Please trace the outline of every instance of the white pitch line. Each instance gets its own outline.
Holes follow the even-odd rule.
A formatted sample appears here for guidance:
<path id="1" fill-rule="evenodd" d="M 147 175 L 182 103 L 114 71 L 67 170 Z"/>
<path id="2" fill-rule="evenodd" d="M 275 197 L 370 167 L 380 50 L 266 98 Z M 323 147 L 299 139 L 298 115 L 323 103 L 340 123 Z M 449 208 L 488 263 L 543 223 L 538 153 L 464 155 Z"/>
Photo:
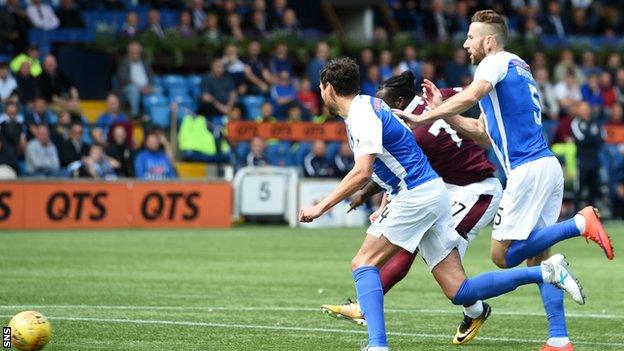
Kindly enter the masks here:
<path id="1" fill-rule="evenodd" d="M 109 323 L 120 323 L 152 325 L 167 325 L 188 326 L 222 328 L 241 329 L 269 330 L 286 331 L 295 331 L 321 333 L 363 334 L 368 333 L 363 330 L 356 330 L 325 328 L 315 328 L 299 327 L 277 326 L 238 324 L 215 323 L 183 321 L 155 320 L 133 319 L 113 319 L 81 317 L 47 316 L 51 320 L 78 321 Z M 536 344 L 543 343 L 544 340 L 494 337 L 479 337 L 478 339 L 483 341 L 502 342 L 511 342 Z M 449 335 L 420 333 L 390 332 L 386 333 L 390 336 L 413 337 L 440 339 L 448 339 Z M 624 347 L 624 343 L 598 342 L 579 340 L 574 340 L 575 344 L 598 346 L 605 346 Z M 13 316 L 7 315 L 0 315 L 0 318 L 8 318 Z"/>
<path id="2" fill-rule="evenodd" d="M 131 305 L 127 306 L 123 305 L 0 305 L 0 309 L 42 308 L 59 309 L 82 309 L 105 310 L 156 310 L 187 311 L 204 311 L 208 312 L 221 311 L 273 311 L 277 312 L 281 311 L 294 312 L 315 312 L 321 308 L 299 307 L 222 307 L 216 306 L 212 307 L 208 306 L 199 306 L 195 307 L 189 306 L 135 306 Z M 412 313 L 435 314 L 457 314 L 459 309 L 399 309 L 387 308 L 384 312 L 391 313 Z M 566 317 L 573 318 L 585 318 L 606 319 L 619 320 L 624 319 L 624 315 L 603 314 L 593 313 L 566 313 Z M 500 315 L 521 316 L 544 316 L 544 312 L 532 312 L 510 311 L 498 310 L 494 309 L 492 313 Z"/>

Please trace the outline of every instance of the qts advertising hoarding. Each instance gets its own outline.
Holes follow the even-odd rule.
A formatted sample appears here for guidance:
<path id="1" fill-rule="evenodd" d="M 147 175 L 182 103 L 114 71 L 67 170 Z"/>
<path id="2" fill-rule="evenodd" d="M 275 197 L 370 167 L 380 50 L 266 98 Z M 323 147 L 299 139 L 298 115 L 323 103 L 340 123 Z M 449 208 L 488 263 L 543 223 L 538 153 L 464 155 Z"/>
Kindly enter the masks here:
<path id="1" fill-rule="evenodd" d="M 0 182 L 0 227 L 4 229 L 85 228 L 162 227 L 231 227 L 232 190 L 229 183 L 132 182 L 45 182 Z"/>

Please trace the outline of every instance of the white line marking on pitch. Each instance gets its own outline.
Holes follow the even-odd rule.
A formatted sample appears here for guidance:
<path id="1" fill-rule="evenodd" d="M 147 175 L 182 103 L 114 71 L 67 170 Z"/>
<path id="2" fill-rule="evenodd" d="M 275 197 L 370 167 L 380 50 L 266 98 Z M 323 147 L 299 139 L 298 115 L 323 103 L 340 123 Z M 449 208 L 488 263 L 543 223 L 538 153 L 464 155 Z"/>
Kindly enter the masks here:
<path id="1" fill-rule="evenodd" d="M 202 322 L 181 321 L 130 319 L 107 319 L 99 318 L 77 317 L 49 316 L 47 317 L 52 320 L 79 321 L 110 323 L 147 324 L 158 325 L 167 325 L 190 326 L 241 329 L 271 330 L 286 331 L 321 332 L 352 334 L 366 334 L 367 332 L 363 330 L 355 330 L 324 328 L 316 328 L 276 326 L 237 324 L 214 323 Z M 448 339 L 449 335 L 418 333 L 392 332 L 387 332 L 388 336 L 417 337 L 439 339 Z M 542 343 L 543 340 L 493 337 L 479 337 L 479 340 L 486 341 L 501 342 L 534 343 Z M 619 347 L 624 346 L 624 343 L 597 342 L 578 340 L 574 340 L 575 344 L 602 346 L 614 346 Z M 0 315 L 1 318 L 8 318 L 13 316 L 7 315 Z"/>
<path id="2" fill-rule="evenodd" d="M 129 310 L 160 310 L 183 311 L 205 311 L 209 312 L 220 311 L 278 311 L 301 312 L 315 312 L 320 310 L 320 308 L 299 307 L 208 307 L 199 306 L 195 307 L 189 306 L 145 306 L 103 305 L 0 305 L 0 309 L 31 308 L 72 309 Z M 387 308 L 384 312 L 391 313 L 412 313 L 435 314 L 457 314 L 460 309 L 397 309 Z M 566 317 L 573 318 L 585 318 L 608 319 L 618 320 L 624 319 L 624 315 L 601 314 L 595 313 L 566 313 Z M 544 316 L 544 312 L 528 312 L 496 310 L 496 308 L 493 313 L 500 315 L 523 316 Z"/>

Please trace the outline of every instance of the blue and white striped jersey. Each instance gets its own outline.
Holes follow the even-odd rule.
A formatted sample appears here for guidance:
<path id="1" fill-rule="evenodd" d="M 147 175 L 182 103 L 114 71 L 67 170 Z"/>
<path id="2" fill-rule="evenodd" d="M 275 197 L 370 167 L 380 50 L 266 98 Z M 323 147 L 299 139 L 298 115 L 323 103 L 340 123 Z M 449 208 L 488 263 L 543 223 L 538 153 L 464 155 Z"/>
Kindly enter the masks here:
<path id="1" fill-rule="evenodd" d="M 494 88 L 490 93 L 482 98 L 479 102 L 482 111 L 485 115 L 486 128 L 496 155 L 507 174 L 513 169 L 524 163 L 544 157 L 553 155 L 549 149 L 542 133 L 541 108 L 539 92 L 531 73 L 529 65 L 516 55 L 505 51 L 500 51 L 483 59 L 476 69 L 474 81 L 483 80 L 490 82 Z"/>
<path id="2" fill-rule="evenodd" d="M 346 122 L 350 145 L 354 152 L 354 158 L 368 154 L 376 155 L 373 171 L 373 180 L 387 191 L 390 196 L 396 195 L 400 190 L 405 189 L 409 190 L 423 183 L 438 177 L 415 140 L 410 129 L 402 120 L 392 113 L 388 105 L 380 99 L 365 95 L 357 95 L 352 101 Z"/>

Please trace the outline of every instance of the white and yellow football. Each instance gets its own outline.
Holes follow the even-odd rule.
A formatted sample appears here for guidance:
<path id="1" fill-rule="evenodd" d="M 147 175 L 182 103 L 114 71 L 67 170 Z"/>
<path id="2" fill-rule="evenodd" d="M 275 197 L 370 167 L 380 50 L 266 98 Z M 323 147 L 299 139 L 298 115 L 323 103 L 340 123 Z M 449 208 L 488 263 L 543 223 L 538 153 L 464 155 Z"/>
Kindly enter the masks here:
<path id="1" fill-rule="evenodd" d="M 19 313 L 12 318 L 8 325 L 11 329 L 11 339 L 12 347 L 22 351 L 35 351 L 40 350 L 50 341 L 52 329 L 50 321 L 43 315 L 39 312 L 35 311 L 25 311 Z"/>

